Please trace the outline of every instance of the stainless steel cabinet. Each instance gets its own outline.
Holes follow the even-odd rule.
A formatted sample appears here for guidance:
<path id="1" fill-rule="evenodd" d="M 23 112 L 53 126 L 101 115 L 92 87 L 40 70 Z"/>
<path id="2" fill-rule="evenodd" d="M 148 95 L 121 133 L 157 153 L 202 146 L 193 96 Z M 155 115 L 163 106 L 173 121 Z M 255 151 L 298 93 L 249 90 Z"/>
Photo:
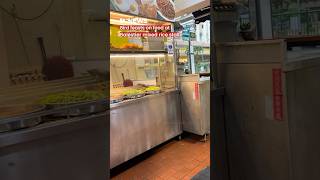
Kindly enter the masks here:
<path id="1" fill-rule="evenodd" d="M 111 105 L 110 116 L 110 166 L 113 168 L 147 151 L 166 141 L 171 139 L 181 134 L 182 133 L 181 124 L 180 99 L 179 92 L 175 90 L 173 91 L 165 92 L 158 95 L 148 96 L 143 98 Z"/>
<path id="2" fill-rule="evenodd" d="M 206 135 L 210 133 L 210 80 L 206 79 L 202 80 L 196 73 L 192 75 L 184 75 L 179 77 L 180 86 L 181 94 L 181 103 L 183 130 L 189 132 L 199 135 Z"/>
<path id="3" fill-rule="evenodd" d="M 285 42 L 280 40 L 265 41 L 224 43 L 217 45 L 218 70 L 221 86 L 225 87 L 226 92 L 224 101 L 225 109 L 226 132 L 231 180 L 315 180 L 320 179 L 320 174 L 318 170 L 320 159 L 320 133 L 319 112 L 320 102 L 320 85 L 319 81 L 320 71 L 320 54 L 303 50 L 299 52 L 293 52 L 287 51 Z"/>

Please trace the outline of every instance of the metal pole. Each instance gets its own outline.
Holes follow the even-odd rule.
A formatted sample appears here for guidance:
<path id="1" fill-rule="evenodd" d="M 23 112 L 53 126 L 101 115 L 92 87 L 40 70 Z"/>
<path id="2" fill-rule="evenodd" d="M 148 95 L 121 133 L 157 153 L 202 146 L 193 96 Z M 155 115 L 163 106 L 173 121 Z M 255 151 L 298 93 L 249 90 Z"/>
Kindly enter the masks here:
<path id="1" fill-rule="evenodd" d="M 298 24 L 299 28 L 298 26 L 299 31 L 299 35 L 301 35 L 302 31 L 301 33 L 302 30 L 301 27 L 302 29 L 301 22 L 301 11 L 300 2 L 301 4 L 300 0 L 297 0 L 298 12 L 298 17 L 299 23 Z"/>
<path id="2" fill-rule="evenodd" d="M 211 41 L 210 42 L 210 74 L 211 84 L 210 82 L 211 89 L 218 88 L 219 88 L 218 76 L 217 71 L 217 61 L 215 39 L 215 32 L 214 27 L 215 29 L 214 20 L 214 10 L 213 8 L 214 0 L 211 0 L 210 18 L 210 30 L 211 28 L 210 37 Z"/>

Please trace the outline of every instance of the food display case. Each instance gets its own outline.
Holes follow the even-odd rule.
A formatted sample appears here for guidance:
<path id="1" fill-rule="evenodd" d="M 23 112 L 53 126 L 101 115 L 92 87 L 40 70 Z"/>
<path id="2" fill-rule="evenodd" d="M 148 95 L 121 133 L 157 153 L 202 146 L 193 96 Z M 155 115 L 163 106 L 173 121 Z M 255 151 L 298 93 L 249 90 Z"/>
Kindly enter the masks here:
<path id="1" fill-rule="evenodd" d="M 111 35 L 111 47 L 117 46 L 122 48 L 115 48 L 111 49 L 110 62 L 110 146 L 110 168 L 114 168 L 119 165 L 181 134 L 182 133 L 181 122 L 180 97 L 177 88 L 175 55 L 166 50 L 166 43 L 173 43 L 167 38 L 125 38 Z M 123 18 L 137 18 L 135 16 L 113 12 L 111 14 L 111 24 L 115 27 L 121 25 L 116 19 Z M 159 25 L 173 25 L 169 22 L 144 18 L 148 24 Z M 118 34 L 117 30 L 112 29 L 112 34 Z M 134 42 L 134 46 L 127 45 Z M 129 24 L 136 25 L 134 22 Z"/>
<path id="2" fill-rule="evenodd" d="M 111 151 L 110 159 L 111 157 L 111 168 L 129 160 L 134 157 L 180 134 L 181 132 L 181 125 L 180 102 L 179 93 L 176 88 L 175 69 L 173 56 L 164 53 L 123 54 L 115 54 L 111 55 L 110 69 L 111 81 L 110 88 L 111 100 L 110 109 Z M 131 144 L 129 149 L 127 143 Z"/>

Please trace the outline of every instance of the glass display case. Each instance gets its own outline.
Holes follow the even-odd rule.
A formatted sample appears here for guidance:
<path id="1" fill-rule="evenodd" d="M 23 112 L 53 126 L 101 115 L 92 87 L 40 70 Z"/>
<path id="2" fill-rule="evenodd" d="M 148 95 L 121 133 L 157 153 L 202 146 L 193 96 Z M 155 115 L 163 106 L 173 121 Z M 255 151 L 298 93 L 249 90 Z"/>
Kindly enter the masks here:
<path id="1" fill-rule="evenodd" d="M 111 104 L 122 102 L 127 100 L 131 100 L 143 97 L 148 95 L 152 95 L 167 91 L 176 89 L 176 78 L 174 60 L 174 56 L 166 53 L 167 52 L 160 52 L 130 53 L 120 53 L 118 52 L 111 55 L 110 70 Z"/>
<path id="2" fill-rule="evenodd" d="M 158 30 L 152 29 L 147 31 L 148 33 L 161 32 L 171 32 L 173 25 L 171 22 L 130 15 L 117 12 L 110 12 L 110 24 L 112 25 L 110 31 L 110 46 L 111 50 L 110 61 L 110 160 L 110 168 L 114 168 L 119 165 L 181 134 L 182 132 L 180 104 L 180 94 L 176 87 L 176 68 L 174 38 L 166 37 L 152 37 L 148 36 L 144 37 L 127 37 L 119 36 L 119 33 L 126 31 L 120 29 L 123 25 L 134 26 L 144 25 L 157 27 L 162 26 L 170 27 L 163 30 Z M 131 144 L 129 149 L 127 143 Z M 139 20 L 139 23 L 133 20 Z M 124 23 L 123 19 L 127 20 Z"/>

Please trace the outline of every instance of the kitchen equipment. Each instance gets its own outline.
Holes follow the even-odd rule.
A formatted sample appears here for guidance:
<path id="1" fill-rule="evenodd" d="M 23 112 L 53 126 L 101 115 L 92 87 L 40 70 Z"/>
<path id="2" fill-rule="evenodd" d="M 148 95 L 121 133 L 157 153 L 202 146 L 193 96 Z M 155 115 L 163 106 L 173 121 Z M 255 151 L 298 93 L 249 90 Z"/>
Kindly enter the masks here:
<path id="1" fill-rule="evenodd" d="M 39 36 L 38 41 L 41 51 L 43 62 L 42 72 L 45 76 L 47 78 L 45 79 L 50 81 L 53 80 L 68 78 L 73 77 L 74 75 L 73 67 L 71 62 L 65 58 L 61 56 L 54 56 L 48 59 L 46 53 L 43 38 Z"/>

